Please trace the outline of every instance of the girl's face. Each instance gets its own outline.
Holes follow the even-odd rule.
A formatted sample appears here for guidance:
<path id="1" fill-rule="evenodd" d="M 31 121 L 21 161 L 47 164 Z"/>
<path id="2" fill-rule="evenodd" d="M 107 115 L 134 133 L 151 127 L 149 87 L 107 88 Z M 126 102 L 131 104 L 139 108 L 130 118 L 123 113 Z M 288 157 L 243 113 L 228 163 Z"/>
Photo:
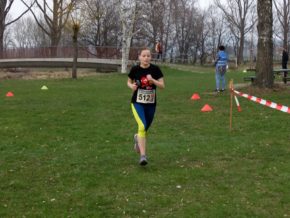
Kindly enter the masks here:
<path id="1" fill-rule="evenodd" d="M 139 58 L 141 66 L 149 66 L 151 59 L 151 54 L 150 50 L 146 49 L 144 50 L 142 50 L 139 56 Z"/>

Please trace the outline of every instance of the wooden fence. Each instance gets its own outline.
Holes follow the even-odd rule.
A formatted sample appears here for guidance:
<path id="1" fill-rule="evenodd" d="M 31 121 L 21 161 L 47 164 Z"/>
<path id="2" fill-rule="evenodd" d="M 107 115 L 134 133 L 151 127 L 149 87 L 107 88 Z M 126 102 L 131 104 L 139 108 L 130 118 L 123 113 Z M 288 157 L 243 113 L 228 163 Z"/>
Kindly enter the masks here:
<path id="1" fill-rule="evenodd" d="M 4 49 L 2 55 L 2 59 L 10 59 L 31 58 L 72 58 L 74 53 L 74 47 L 37 47 L 35 48 L 10 48 Z M 121 59 L 122 54 L 121 53 L 121 48 L 115 47 L 79 47 L 78 52 L 78 58 L 87 58 L 108 59 Z M 136 60 L 138 56 L 138 48 L 131 48 L 129 56 L 129 60 Z"/>

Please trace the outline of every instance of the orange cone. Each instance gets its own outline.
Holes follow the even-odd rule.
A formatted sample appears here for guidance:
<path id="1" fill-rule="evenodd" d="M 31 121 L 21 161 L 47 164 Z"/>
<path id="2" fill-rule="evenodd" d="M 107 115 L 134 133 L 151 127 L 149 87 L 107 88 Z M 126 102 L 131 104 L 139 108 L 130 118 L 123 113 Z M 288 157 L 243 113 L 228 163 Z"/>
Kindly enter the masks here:
<path id="1" fill-rule="evenodd" d="M 213 111 L 212 107 L 207 104 L 205 105 L 204 106 L 201 110 L 203 112 L 208 112 Z"/>
<path id="2" fill-rule="evenodd" d="M 8 92 L 6 95 L 6 97 L 13 97 L 14 96 L 13 92 Z"/>
<path id="3" fill-rule="evenodd" d="M 200 96 L 196 93 L 194 93 L 191 98 L 193 100 L 199 100 L 200 98 Z"/>

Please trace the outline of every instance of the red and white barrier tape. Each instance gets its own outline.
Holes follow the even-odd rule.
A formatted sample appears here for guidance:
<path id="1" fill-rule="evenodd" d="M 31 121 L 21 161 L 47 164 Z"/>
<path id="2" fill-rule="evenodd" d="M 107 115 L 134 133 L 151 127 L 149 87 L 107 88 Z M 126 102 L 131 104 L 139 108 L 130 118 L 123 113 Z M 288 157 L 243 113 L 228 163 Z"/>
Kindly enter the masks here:
<path id="1" fill-rule="evenodd" d="M 243 93 L 235 90 L 232 90 L 234 93 L 238 95 L 243 97 L 260 104 L 263 105 L 264 105 L 277 110 L 290 114 L 290 107 L 284 106 L 280 104 L 277 104 L 273 102 L 259 98 L 257 98 L 257 97 L 246 94 Z"/>
<path id="2" fill-rule="evenodd" d="M 238 111 L 241 112 L 242 110 L 239 103 L 238 99 L 235 94 L 234 96 L 237 107 Z"/>

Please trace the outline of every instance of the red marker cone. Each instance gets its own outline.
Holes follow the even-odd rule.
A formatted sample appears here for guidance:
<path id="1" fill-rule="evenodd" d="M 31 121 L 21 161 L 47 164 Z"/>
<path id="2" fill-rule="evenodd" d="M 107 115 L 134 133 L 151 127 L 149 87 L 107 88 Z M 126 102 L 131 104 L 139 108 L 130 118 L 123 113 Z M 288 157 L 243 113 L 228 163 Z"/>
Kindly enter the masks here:
<path id="1" fill-rule="evenodd" d="M 13 92 L 8 92 L 6 95 L 6 97 L 13 97 L 14 96 Z"/>
<path id="2" fill-rule="evenodd" d="M 204 105 L 204 107 L 200 110 L 203 112 L 209 112 L 214 110 L 210 107 L 212 106 L 210 106 L 208 104 Z"/>
<path id="3" fill-rule="evenodd" d="M 193 100 L 199 100 L 200 98 L 200 96 L 196 93 L 194 93 L 191 98 Z"/>

